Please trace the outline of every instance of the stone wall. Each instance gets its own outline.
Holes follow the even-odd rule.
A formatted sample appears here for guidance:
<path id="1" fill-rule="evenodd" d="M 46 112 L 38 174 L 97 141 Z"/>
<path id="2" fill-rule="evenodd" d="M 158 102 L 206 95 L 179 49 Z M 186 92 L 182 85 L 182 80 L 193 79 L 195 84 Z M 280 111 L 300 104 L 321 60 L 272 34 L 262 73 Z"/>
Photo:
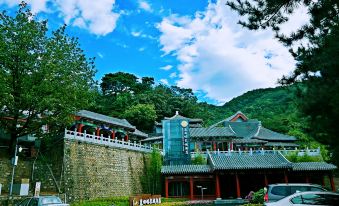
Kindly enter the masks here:
<path id="1" fill-rule="evenodd" d="M 121 149 L 69 140 L 64 140 L 64 166 L 64 186 L 67 197 L 70 202 L 87 199 L 93 199 L 102 197 L 123 196 L 129 196 L 133 194 L 138 194 L 142 193 L 141 178 L 144 172 L 144 162 L 147 157 L 145 153 Z"/>

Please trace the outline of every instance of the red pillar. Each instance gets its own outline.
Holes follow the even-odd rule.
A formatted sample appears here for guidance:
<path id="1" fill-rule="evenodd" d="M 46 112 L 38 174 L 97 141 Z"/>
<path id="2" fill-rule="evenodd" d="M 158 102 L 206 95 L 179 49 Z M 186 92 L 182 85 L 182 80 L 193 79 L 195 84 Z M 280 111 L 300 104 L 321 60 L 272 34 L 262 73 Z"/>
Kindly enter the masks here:
<path id="1" fill-rule="evenodd" d="M 81 133 L 82 131 L 82 129 L 84 125 L 82 124 L 78 124 L 77 132 Z"/>
<path id="2" fill-rule="evenodd" d="M 190 177 L 190 199 L 193 200 L 194 198 L 194 188 L 193 177 Z"/>
<path id="3" fill-rule="evenodd" d="M 168 180 L 166 176 L 165 179 L 165 197 L 168 198 Z"/>
<path id="4" fill-rule="evenodd" d="M 111 139 L 115 139 L 115 132 L 116 131 L 112 130 L 111 137 Z"/>
<path id="5" fill-rule="evenodd" d="M 325 187 L 325 175 L 323 175 L 322 180 L 322 187 Z"/>
<path id="6" fill-rule="evenodd" d="M 231 140 L 230 145 L 230 149 L 232 152 L 233 148 L 233 142 Z"/>
<path id="7" fill-rule="evenodd" d="M 216 198 L 220 198 L 221 197 L 220 194 L 220 189 L 219 176 L 217 173 L 215 177 L 216 178 L 215 181 L 216 181 L 215 186 L 216 184 Z"/>
<path id="8" fill-rule="evenodd" d="M 216 151 L 216 142 L 213 142 L 213 150 Z"/>
<path id="9" fill-rule="evenodd" d="M 288 183 L 288 177 L 286 172 L 284 172 L 284 179 L 285 183 Z"/>
<path id="10" fill-rule="evenodd" d="M 96 130 L 96 136 L 100 136 L 100 129 L 99 126 Z"/>
<path id="11" fill-rule="evenodd" d="M 240 184 L 238 175 L 237 172 L 235 176 L 236 178 L 236 186 L 237 198 L 241 198 L 240 189 Z"/>
<path id="12" fill-rule="evenodd" d="M 305 178 L 306 182 L 306 183 L 310 183 L 309 179 L 309 175 L 307 173 Z"/>
<path id="13" fill-rule="evenodd" d="M 268 186 L 268 179 L 266 174 L 264 174 L 264 178 L 265 186 Z"/>
<path id="14" fill-rule="evenodd" d="M 329 176 L 330 180 L 331 188 L 334 193 L 336 190 L 333 176 L 331 173 Z"/>
<path id="15" fill-rule="evenodd" d="M 125 141 L 128 141 L 128 137 L 129 139 L 128 134 L 126 134 L 125 139 Z"/>

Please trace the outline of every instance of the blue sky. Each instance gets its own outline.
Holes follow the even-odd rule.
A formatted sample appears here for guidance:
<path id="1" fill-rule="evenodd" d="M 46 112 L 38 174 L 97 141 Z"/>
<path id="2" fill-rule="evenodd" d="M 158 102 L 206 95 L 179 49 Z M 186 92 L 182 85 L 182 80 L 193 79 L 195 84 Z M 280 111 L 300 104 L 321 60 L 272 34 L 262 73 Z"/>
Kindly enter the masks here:
<path id="1" fill-rule="evenodd" d="M 97 80 L 101 79 L 105 73 L 112 73 L 120 71 L 132 73 L 139 77 L 148 76 L 154 77 L 157 83 L 173 85 L 193 89 L 200 100 L 215 104 L 221 104 L 249 90 L 276 86 L 277 79 L 293 70 L 295 62 L 286 49 L 273 38 L 273 33 L 269 31 L 249 31 L 236 24 L 240 17 L 225 5 L 225 0 L 208 1 L 204 0 L 79 0 L 27 0 L 28 3 L 39 19 L 49 19 L 49 29 L 54 30 L 64 23 L 68 24 L 67 31 L 71 36 L 77 36 L 88 57 L 96 57 Z M 283 27 L 284 33 L 289 33 L 307 21 L 308 17 L 304 8 L 300 8 Z M 14 12 L 20 0 L 0 0 L 0 9 Z"/>

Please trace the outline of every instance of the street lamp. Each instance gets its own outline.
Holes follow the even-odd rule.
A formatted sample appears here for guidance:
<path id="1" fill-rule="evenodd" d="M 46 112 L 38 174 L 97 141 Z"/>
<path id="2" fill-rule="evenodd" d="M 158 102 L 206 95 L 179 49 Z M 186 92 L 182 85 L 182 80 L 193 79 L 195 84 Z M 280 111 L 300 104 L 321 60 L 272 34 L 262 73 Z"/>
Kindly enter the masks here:
<path id="1" fill-rule="evenodd" d="M 201 189 L 201 198 L 203 201 L 203 191 L 207 189 L 208 188 L 203 187 L 199 185 L 196 186 L 196 187 Z"/>
<path id="2" fill-rule="evenodd" d="M 14 181 L 15 168 L 17 164 L 18 160 L 17 152 L 21 152 L 22 151 L 22 147 L 20 146 L 18 149 L 18 137 L 16 140 L 15 150 L 15 154 L 14 157 L 12 161 L 13 166 L 12 173 L 11 182 L 10 187 L 9 196 L 12 196 L 13 183 Z"/>

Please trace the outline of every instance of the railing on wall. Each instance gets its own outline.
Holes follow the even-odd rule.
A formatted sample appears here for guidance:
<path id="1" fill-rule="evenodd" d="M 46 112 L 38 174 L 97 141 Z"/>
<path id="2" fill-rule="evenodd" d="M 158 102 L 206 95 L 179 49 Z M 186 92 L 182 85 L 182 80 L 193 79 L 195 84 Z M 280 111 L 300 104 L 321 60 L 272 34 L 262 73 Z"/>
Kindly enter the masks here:
<path id="1" fill-rule="evenodd" d="M 151 146 L 143 145 L 140 143 L 133 142 L 127 141 L 122 141 L 114 139 L 112 139 L 102 136 L 98 136 L 85 133 L 82 133 L 65 129 L 65 134 L 64 138 L 66 139 L 73 140 L 95 144 L 108 146 L 109 147 L 119 148 L 124 149 L 137 151 L 144 152 L 152 152 L 152 148 Z"/>
<path id="2" fill-rule="evenodd" d="M 286 155 L 294 153 L 296 153 L 299 155 L 297 156 L 302 156 L 306 154 L 310 156 L 317 156 L 321 155 L 321 153 L 320 148 L 314 149 L 308 149 L 308 148 L 304 150 L 296 150 L 298 149 L 292 150 L 285 150 L 287 149 L 281 150 L 263 150 L 265 149 L 257 150 L 251 150 L 253 149 L 243 151 L 241 150 L 237 150 L 219 151 L 220 150 L 212 151 L 192 152 L 191 151 L 191 156 L 194 157 L 199 154 L 206 157 L 208 152 L 214 154 L 212 153 L 225 154 L 230 154 L 228 155 L 237 154 L 246 154 L 250 155 L 257 154 L 272 154 L 280 152 L 281 154 Z"/>

